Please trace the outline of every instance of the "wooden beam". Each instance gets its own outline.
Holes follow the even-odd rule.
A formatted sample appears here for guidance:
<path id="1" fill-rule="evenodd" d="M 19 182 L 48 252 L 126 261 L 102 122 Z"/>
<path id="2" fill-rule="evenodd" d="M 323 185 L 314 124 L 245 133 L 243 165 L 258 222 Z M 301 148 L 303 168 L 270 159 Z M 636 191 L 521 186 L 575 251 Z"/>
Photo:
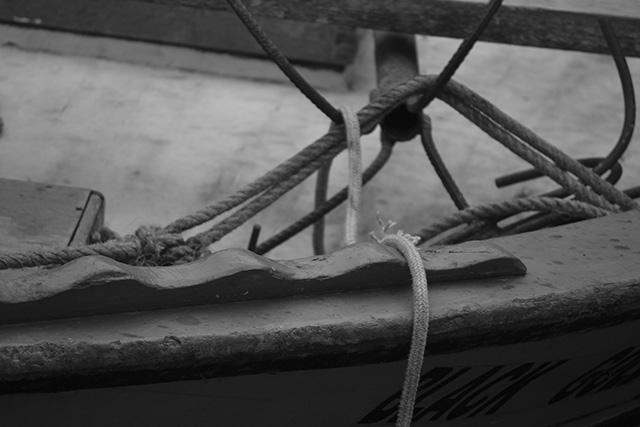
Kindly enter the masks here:
<path id="1" fill-rule="evenodd" d="M 144 2 L 109 0 L 94 1 L 80 0 L 1 0 L 0 5 L 0 23 L 40 29 L 54 30 L 188 47 L 208 51 L 231 53 L 254 57 L 266 57 L 263 50 L 247 31 L 233 12 L 222 10 L 195 9 L 172 2 Z M 357 38 L 355 29 L 326 24 L 284 20 L 262 16 L 259 22 L 292 62 L 339 69 L 351 63 L 357 48 Z"/>
<path id="2" fill-rule="evenodd" d="M 640 56 L 640 2 L 635 0 L 507 0 L 480 40 L 517 45 L 601 53 L 607 53 L 608 49 L 596 21 L 601 18 L 611 19 L 625 54 L 629 56 Z M 368 28 L 391 31 L 458 38 L 462 38 L 471 33 L 483 14 L 487 2 L 477 0 L 257 0 L 245 1 L 251 11 L 259 16 Z M 143 2 L 195 8 L 206 10 L 228 10 L 225 0 L 117 0 L 123 2 Z"/>

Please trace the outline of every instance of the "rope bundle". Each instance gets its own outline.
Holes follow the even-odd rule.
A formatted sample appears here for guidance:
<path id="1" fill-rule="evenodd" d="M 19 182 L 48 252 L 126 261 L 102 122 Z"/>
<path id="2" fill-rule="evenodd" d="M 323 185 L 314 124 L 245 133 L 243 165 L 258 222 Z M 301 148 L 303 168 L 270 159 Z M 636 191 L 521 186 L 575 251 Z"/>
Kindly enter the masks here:
<path id="1" fill-rule="evenodd" d="M 144 265 L 167 265 L 187 262 L 207 254 L 206 247 L 240 226 L 333 159 L 346 148 L 345 128 L 342 124 L 334 126 L 323 136 L 281 164 L 238 191 L 193 214 L 181 218 L 164 227 L 142 227 L 133 235 L 123 238 L 81 247 L 65 248 L 54 251 L 42 251 L 19 254 L 0 254 L 0 269 L 59 265 L 87 255 L 103 255 L 123 262 L 140 263 Z M 586 211 L 581 215 L 586 218 L 603 215 L 607 212 L 635 209 L 637 205 L 631 198 L 578 162 L 551 145 L 480 96 L 456 81 L 450 81 L 437 96 L 515 153 L 521 156 L 543 173 L 574 194 L 578 200 L 599 209 Z M 384 116 L 411 97 L 425 93 L 434 86 L 437 76 L 418 76 L 385 92 L 360 110 L 357 114 L 361 134 L 371 133 Z M 182 232 L 210 221 L 237 207 L 235 212 L 209 229 L 185 241 L 181 236 Z M 547 200 L 545 210 L 560 211 L 562 202 L 550 204 Z M 373 170 L 379 169 L 381 161 Z M 582 203 L 580 209 L 587 207 Z"/>

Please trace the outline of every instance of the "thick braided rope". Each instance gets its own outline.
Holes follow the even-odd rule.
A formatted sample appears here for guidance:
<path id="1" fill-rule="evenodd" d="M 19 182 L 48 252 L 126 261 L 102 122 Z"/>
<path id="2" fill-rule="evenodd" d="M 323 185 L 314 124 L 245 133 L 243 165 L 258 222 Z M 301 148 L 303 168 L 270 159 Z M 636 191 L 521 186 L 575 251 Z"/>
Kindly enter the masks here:
<path id="1" fill-rule="evenodd" d="M 202 224 L 213 219 L 218 215 L 232 209 L 245 201 L 294 174 L 307 162 L 317 157 L 330 148 L 344 141 L 344 134 L 338 129 L 334 129 L 298 153 L 269 172 L 237 192 L 223 199 L 192 215 L 185 216 L 166 227 L 165 232 L 180 232 Z M 357 113 L 363 133 L 368 133 L 374 128 L 382 117 L 408 98 L 429 88 L 435 80 L 435 76 L 418 76 L 385 92 Z M 461 108 L 464 102 L 487 102 L 476 94 L 454 81 L 450 81 L 439 97 L 463 114 L 471 119 Z M 586 187 L 577 190 L 568 179 L 552 178 L 561 185 L 573 191 L 580 193 L 583 199 L 588 199 Z M 510 119 L 506 114 L 496 109 L 494 118 L 501 122 Z M 535 166 L 540 166 L 540 162 L 535 162 L 528 156 L 527 161 Z M 523 155 L 522 150 L 516 152 L 511 148 L 517 155 Z M 445 96 L 454 92 L 457 97 Z M 490 129 L 482 128 L 491 134 Z M 473 120 L 477 125 L 479 120 Z"/>
<path id="2" fill-rule="evenodd" d="M 495 122 L 484 115 L 482 111 L 478 110 L 467 104 L 465 100 L 451 96 L 447 93 L 442 93 L 442 99 L 496 140 L 521 158 L 528 162 L 564 188 L 568 189 L 575 194 L 577 198 L 599 207 L 610 210 L 615 210 L 615 207 L 600 195 L 595 193 L 552 162 L 546 159 L 526 144 L 517 139 Z"/>
<path id="3" fill-rule="evenodd" d="M 12 254 L 6 253 L 0 254 L 0 269 L 16 269 L 32 267 L 64 264 L 81 257 L 93 255 L 103 255 L 119 261 L 127 261 L 133 259 L 138 256 L 140 247 L 139 243 L 132 241 L 125 242 L 119 241 L 111 241 L 106 243 L 96 244 L 89 246 L 81 246 L 65 248 L 57 250 L 34 251 L 17 254 Z"/>
<path id="4" fill-rule="evenodd" d="M 189 244 L 199 247 L 205 247 L 219 240 L 227 234 L 239 227 L 255 215 L 268 207 L 289 191 L 294 188 L 325 164 L 339 154 L 345 148 L 341 146 L 337 146 L 330 149 L 323 155 L 304 166 L 288 179 L 281 182 L 259 196 L 230 216 L 217 223 L 210 229 L 194 236 L 187 240 Z"/>
<path id="5" fill-rule="evenodd" d="M 165 231 L 169 233 L 183 232 L 212 220 L 219 215 L 236 207 L 262 192 L 297 173 L 307 163 L 320 156 L 329 149 L 345 142 L 345 136 L 340 127 L 336 127 L 301 151 L 233 194 L 219 200 L 195 213 L 182 217 L 165 227 Z M 382 118 L 400 104 L 410 97 L 423 91 L 436 77 L 430 76 L 424 81 L 416 79 L 410 80 L 387 91 L 361 109 L 357 114 L 362 134 L 367 134 L 373 131 Z"/>
<path id="6" fill-rule="evenodd" d="M 344 118 L 348 150 L 349 174 L 349 180 L 348 201 L 345 224 L 345 245 L 355 244 L 357 240 L 357 236 L 361 203 L 362 181 L 362 157 L 360 139 L 360 126 L 355 112 L 349 107 L 341 106 L 340 110 Z"/>
<path id="7" fill-rule="evenodd" d="M 444 100 L 491 135 L 495 137 L 512 151 L 531 163 L 564 187 L 573 191 L 580 198 L 608 210 L 617 210 L 613 205 L 581 184 L 551 162 L 546 160 L 527 145 L 517 140 L 501 128 L 482 116 L 480 112 L 465 105 L 467 101 L 472 104 L 477 99 L 482 99 L 463 86 L 451 81 L 440 96 Z M 416 78 L 396 87 L 397 93 L 392 90 L 383 94 L 377 101 L 381 101 L 385 105 L 395 105 L 399 103 L 398 98 L 392 99 L 401 93 L 408 97 L 423 86 L 427 86 L 433 82 L 433 76 L 418 76 L 422 78 Z M 218 240 L 227 232 L 239 226 L 242 222 L 238 222 L 234 227 L 229 226 L 229 221 L 225 220 L 224 224 L 219 227 L 215 235 L 211 232 L 210 242 Z M 374 102 L 361 110 L 359 115 L 364 117 L 358 120 L 363 121 L 369 120 L 368 110 L 373 109 L 377 111 L 384 107 Z M 462 100 L 447 95 L 451 86 L 466 97 Z M 497 110 L 498 120 L 502 121 L 507 115 Z M 618 192 L 615 188 L 611 186 L 613 192 Z M 324 137 L 315 142 L 322 142 Z M 368 127 L 365 122 L 363 128 Z M 332 135 L 331 131 L 328 135 Z"/>
<path id="8" fill-rule="evenodd" d="M 194 251 L 188 248 L 180 235 L 170 234 L 158 234 L 158 227 L 140 227 L 134 235 L 119 239 L 110 240 L 106 242 L 84 246 L 76 246 L 55 250 L 35 251 L 16 254 L 0 254 L 0 270 L 64 264 L 82 257 L 96 255 L 102 255 L 121 262 L 128 262 L 133 260 L 140 265 L 162 265 L 167 255 L 177 258 L 176 254 L 180 254 L 180 258 L 188 258 L 192 260 L 197 256 Z"/>
<path id="9" fill-rule="evenodd" d="M 396 234 L 387 234 L 379 242 L 399 250 L 408 262 L 412 278 L 413 300 L 413 323 L 411 344 L 402 392 L 398 416 L 396 427 L 410 427 L 413 416 L 414 407 L 427 340 L 429 324 L 429 302 L 427 280 L 426 274 L 420 254 L 416 248 L 419 238 L 405 234 L 401 231 Z"/>
<path id="10" fill-rule="evenodd" d="M 551 198 L 541 197 L 537 198 L 521 198 L 475 206 L 457 212 L 443 219 L 436 221 L 420 231 L 417 235 L 424 241 L 429 240 L 441 233 L 462 224 L 483 220 L 510 216 L 518 213 L 537 210 L 563 213 L 586 219 L 608 215 L 612 212 L 582 202 Z"/>
<path id="11" fill-rule="evenodd" d="M 328 157 L 332 158 L 345 148 L 343 131 L 337 128 L 314 142 L 289 159 L 240 190 L 193 214 L 182 217 L 170 224 L 162 230 L 162 235 L 173 235 L 195 227 L 211 220 L 219 215 L 232 209 L 280 182 L 296 175 L 307 164 L 332 149 L 336 149 L 337 153 L 331 153 Z M 80 248 L 61 248 L 57 250 L 32 252 L 20 254 L 0 254 L 0 269 L 9 269 L 50 265 L 59 265 L 87 255 L 102 255 L 124 262 L 137 259 L 140 255 L 140 244 L 132 237 L 131 241 L 116 241 L 90 245 Z M 373 102 L 364 107 L 358 114 L 362 134 L 370 133 L 384 116 L 410 96 L 423 90 L 426 82 L 418 81 L 409 81 L 404 84 L 383 93 Z M 201 245 L 220 238 L 246 220 L 251 217 L 251 211 L 256 209 L 255 205 L 248 210 L 242 211 L 239 219 L 225 219 L 217 230 L 212 229 Z M 301 175 L 310 174 L 321 165 L 317 165 L 315 169 L 303 171 Z M 281 187 L 277 192 L 286 192 L 286 188 Z M 191 246 L 198 246 L 197 242 L 191 242 Z M 267 203 L 270 197 L 265 196 Z"/>
<path id="12" fill-rule="evenodd" d="M 345 148 L 344 133 L 339 129 L 330 132 L 291 158 L 234 194 L 219 201 L 192 215 L 188 215 L 175 221 L 156 234 L 160 236 L 176 234 L 214 219 L 218 215 L 232 209 L 276 185 L 275 190 L 260 201 L 269 204 L 272 196 L 286 192 L 286 186 L 278 188 L 278 184 L 295 177 L 294 182 L 302 175 L 307 176 L 323 164 L 318 162 L 314 169 L 301 171 L 309 163 L 326 154 L 327 150 L 335 149 L 339 152 Z M 481 120 L 476 118 L 482 114 L 479 110 L 484 102 L 491 107 L 489 103 L 460 84 L 450 81 L 438 96 L 501 142 L 506 145 L 500 138 L 506 135 L 525 148 L 516 150 L 512 147 L 507 147 L 517 154 L 523 153 L 537 155 L 538 160 L 532 160 L 531 155 L 524 158 L 535 167 L 545 162 L 543 172 L 564 187 L 570 189 L 580 198 L 608 210 L 616 211 L 614 206 L 602 197 L 592 192 L 553 163 L 547 162 L 531 149 L 513 138 L 500 126 L 509 126 L 508 121 L 509 117 L 494 106 L 491 110 L 492 120 Z M 370 133 L 383 117 L 407 99 L 422 92 L 433 84 L 435 76 L 418 76 L 385 92 L 358 112 L 358 119 L 361 125 L 361 133 Z M 19 268 L 23 265 L 42 265 L 59 264 L 93 253 L 90 245 L 86 252 L 64 248 L 57 251 L 44 251 L 23 256 L 17 263 L 17 255 L 0 254 L 0 268 Z M 585 175 L 584 181 L 594 189 L 598 189 L 625 209 L 635 207 L 635 202 L 628 203 L 615 187 L 598 181 L 597 175 L 590 176 Z M 203 241 L 215 241 L 250 217 L 251 212 L 262 210 L 254 204 L 250 210 L 240 210 L 240 217 L 233 220 L 226 220 Z M 103 255 L 120 259 L 122 252 L 121 242 L 93 249 Z M 197 241 L 191 241 L 192 246 L 197 246 Z M 467 104 L 476 105 L 472 108 L 465 105 Z M 581 174 L 578 167 L 576 175 Z M 463 99 L 457 98 L 462 93 Z M 30 261 L 24 262 L 27 257 Z"/>
<path id="13" fill-rule="evenodd" d="M 340 132 L 334 131 L 327 134 L 302 150 L 294 156 L 234 193 L 194 213 L 175 220 L 166 227 L 165 231 L 171 233 L 182 232 L 203 224 L 214 219 L 219 215 L 232 209 L 283 181 L 288 179 L 297 172 L 306 164 L 321 156 L 328 150 L 340 143 L 341 137 Z"/>
<path id="14" fill-rule="evenodd" d="M 616 188 L 610 183 L 599 176 L 591 169 L 566 154 L 517 121 L 502 112 L 496 107 L 483 98 L 479 98 L 478 106 L 484 113 L 490 117 L 500 117 L 501 125 L 506 129 L 515 135 L 528 143 L 532 147 L 554 160 L 555 164 L 561 168 L 575 175 L 591 188 L 591 190 L 604 197 L 610 202 L 618 205 L 625 210 L 633 209 L 637 207 L 636 202 L 621 191 Z"/>
<path id="15" fill-rule="evenodd" d="M 448 86 L 441 99 L 446 102 L 486 132 L 504 145 L 506 140 L 513 139 L 505 130 L 523 140 L 530 146 L 552 159 L 558 168 L 570 172 L 580 179 L 584 183 L 592 188 L 586 192 L 591 194 L 595 193 L 606 198 L 609 202 L 614 203 L 626 210 L 635 208 L 636 204 L 633 200 L 597 175 L 590 169 L 586 167 L 537 135 L 529 129 L 509 116 L 485 99 L 459 83 L 453 81 Z M 525 159 L 544 172 L 549 176 L 546 168 L 542 165 L 532 163 L 529 159 Z M 500 128 L 492 126 L 485 118 L 491 119 L 495 123 L 499 124 Z M 581 189 L 577 194 L 585 201 L 585 191 Z M 561 183 L 563 187 L 575 190 Z M 521 157 L 521 153 L 516 153 Z"/>
<path id="16" fill-rule="evenodd" d="M 490 226 L 492 225 L 490 224 L 498 221 L 494 218 L 490 223 L 487 221 L 480 221 L 472 222 L 462 229 L 451 232 L 439 239 L 431 240 L 428 244 L 428 246 L 434 246 L 458 244 L 470 240 L 483 240 L 477 235 L 487 235 L 499 232 L 497 225 Z"/>

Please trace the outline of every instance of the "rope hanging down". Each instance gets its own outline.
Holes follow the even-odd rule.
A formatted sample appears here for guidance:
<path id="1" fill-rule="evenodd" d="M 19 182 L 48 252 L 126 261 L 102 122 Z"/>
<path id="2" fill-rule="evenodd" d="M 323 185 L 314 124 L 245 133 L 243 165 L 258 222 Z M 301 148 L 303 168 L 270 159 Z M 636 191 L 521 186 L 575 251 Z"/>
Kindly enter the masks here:
<path id="1" fill-rule="evenodd" d="M 255 252 L 258 254 L 263 254 L 289 239 L 312 224 L 317 225 L 326 214 L 338 206 L 348 198 L 348 187 L 345 187 L 327 201 L 322 197 L 314 210 L 293 224 L 267 240 L 257 247 Z M 382 132 L 381 135 L 381 148 L 378 154 L 371 164 L 365 170 L 362 176 L 363 186 L 367 184 L 384 166 L 390 158 L 392 153 L 395 142 Z M 323 233 L 314 231 L 314 249 L 316 255 L 324 253 Z M 320 247 L 320 252 L 315 249 Z M 322 169 L 318 173 L 324 173 Z"/>
<path id="2" fill-rule="evenodd" d="M 345 228 L 345 245 L 355 244 L 357 240 L 357 233 L 359 221 L 359 213 L 361 204 L 362 176 L 362 158 L 360 143 L 360 125 L 357 117 L 353 110 L 349 107 L 341 107 L 340 110 L 343 115 L 345 125 L 348 151 L 349 173 L 349 182 L 348 201 Z"/>
<path id="3" fill-rule="evenodd" d="M 387 230 L 396 224 L 392 221 L 382 224 L 381 220 L 377 218 L 385 235 L 380 240 L 371 232 L 371 236 L 379 243 L 390 246 L 400 251 L 407 261 L 409 266 L 412 278 L 413 300 L 413 316 L 411 344 L 402 392 L 396 427 L 410 427 L 413 416 L 414 407 L 427 340 L 429 324 L 429 302 L 426 272 L 420 255 L 416 247 L 421 238 L 405 234 L 401 230 L 396 234 L 387 234 Z"/>

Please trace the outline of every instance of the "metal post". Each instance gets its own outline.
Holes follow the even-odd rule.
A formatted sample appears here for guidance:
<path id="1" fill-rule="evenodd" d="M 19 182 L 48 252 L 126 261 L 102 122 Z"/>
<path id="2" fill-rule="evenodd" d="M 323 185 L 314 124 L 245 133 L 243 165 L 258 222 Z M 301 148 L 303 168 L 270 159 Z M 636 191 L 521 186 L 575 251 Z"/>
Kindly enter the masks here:
<path id="1" fill-rule="evenodd" d="M 416 76 L 419 72 L 415 38 L 414 35 L 380 31 L 374 31 L 375 47 L 375 57 L 378 88 L 372 91 L 372 98 L 376 97 L 379 92 L 389 89 Z M 384 118 L 381 124 L 382 129 L 388 136 L 397 141 L 407 141 L 412 139 L 419 133 L 421 125 L 420 114 L 411 113 L 405 104 L 398 107 Z"/>

